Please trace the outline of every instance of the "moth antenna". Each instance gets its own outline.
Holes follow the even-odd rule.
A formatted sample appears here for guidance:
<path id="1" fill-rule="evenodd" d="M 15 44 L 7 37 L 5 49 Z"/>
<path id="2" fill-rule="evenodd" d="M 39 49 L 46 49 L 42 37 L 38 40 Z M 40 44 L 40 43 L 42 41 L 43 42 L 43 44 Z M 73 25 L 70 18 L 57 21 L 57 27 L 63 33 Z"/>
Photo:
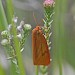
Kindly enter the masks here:
<path id="1" fill-rule="evenodd" d="M 33 13 L 33 17 L 36 24 L 37 26 L 38 24 L 38 23 L 34 14 L 34 11 Z"/>
<path id="2" fill-rule="evenodd" d="M 36 24 L 37 25 L 41 25 L 41 22 L 43 22 L 43 20 L 42 18 L 39 24 L 38 23 L 35 16 L 34 11 L 33 13 L 33 17 Z"/>
<path id="3" fill-rule="evenodd" d="M 39 24 L 41 25 L 41 28 L 43 28 L 42 23 L 43 23 L 43 19 L 42 18 Z"/>
<path id="4" fill-rule="evenodd" d="M 43 23 L 43 19 L 41 19 L 40 24 Z"/>

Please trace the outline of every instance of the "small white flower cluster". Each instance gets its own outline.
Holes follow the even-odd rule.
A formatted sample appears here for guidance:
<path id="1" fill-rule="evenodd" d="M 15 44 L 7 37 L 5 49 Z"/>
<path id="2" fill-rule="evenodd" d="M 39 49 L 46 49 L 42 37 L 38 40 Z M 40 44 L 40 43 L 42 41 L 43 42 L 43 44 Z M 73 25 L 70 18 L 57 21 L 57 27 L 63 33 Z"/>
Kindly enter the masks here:
<path id="1" fill-rule="evenodd" d="M 8 31 L 6 30 L 4 31 L 2 31 L 1 35 L 3 36 L 7 36 L 8 35 Z"/>
<path id="2" fill-rule="evenodd" d="M 31 29 L 31 25 L 29 24 L 24 24 L 24 21 L 21 21 L 19 26 L 17 26 L 18 35 L 16 36 L 20 39 L 23 39 L 21 38 L 25 35 L 23 34 L 27 34 Z"/>
<path id="3" fill-rule="evenodd" d="M 20 40 L 21 43 L 23 39 L 27 37 L 24 35 L 29 34 L 29 32 L 31 29 L 31 25 L 29 24 L 25 24 L 24 21 L 21 21 L 19 25 L 20 26 L 16 26 L 17 33 L 16 38 L 17 36 Z M 9 24 L 6 30 L 2 31 L 1 34 L 3 40 L 1 42 L 2 45 L 7 46 L 5 45 L 10 45 L 11 44 L 14 37 L 12 33 L 13 29 L 12 26 L 13 28 L 12 24 Z M 16 24 L 17 22 L 18 17 L 15 17 L 11 20 Z"/>
<path id="4" fill-rule="evenodd" d="M 30 30 L 31 29 L 31 25 L 29 24 L 25 24 L 24 27 L 26 30 Z"/>
<path id="5" fill-rule="evenodd" d="M 1 42 L 2 46 L 3 44 L 4 46 L 9 44 L 9 41 L 7 39 L 3 39 Z"/>
<path id="6" fill-rule="evenodd" d="M 29 24 L 24 24 L 24 21 L 21 21 L 19 26 L 17 26 L 17 29 L 20 33 L 23 29 L 26 30 L 31 30 L 31 25 Z"/>
<path id="7" fill-rule="evenodd" d="M 16 72 L 19 73 L 19 69 L 18 68 L 17 58 L 16 58 L 16 47 L 15 47 L 15 39 L 18 39 L 19 45 L 18 46 L 20 46 L 20 52 L 23 52 L 24 49 L 24 43 L 25 43 L 27 37 L 31 29 L 31 25 L 30 24 L 25 24 L 24 21 L 21 21 L 20 24 L 17 26 L 17 19 L 18 19 L 18 17 L 15 17 L 12 19 L 12 24 L 10 24 L 8 25 L 7 29 L 1 32 L 1 37 L 2 37 L 1 45 L 3 45 L 7 49 L 7 53 L 8 53 L 8 58 L 6 59 L 11 60 L 11 61 L 15 66 L 16 68 Z M 14 29 L 14 28 L 16 28 Z M 15 30 L 15 31 L 14 31 Z"/>
<path id="8" fill-rule="evenodd" d="M 6 38 L 10 35 L 9 34 L 7 30 L 5 30 L 1 32 L 1 35 L 3 39 L 1 42 L 2 46 L 3 44 L 4 46 L 9 44 L 9 40 Z"/>

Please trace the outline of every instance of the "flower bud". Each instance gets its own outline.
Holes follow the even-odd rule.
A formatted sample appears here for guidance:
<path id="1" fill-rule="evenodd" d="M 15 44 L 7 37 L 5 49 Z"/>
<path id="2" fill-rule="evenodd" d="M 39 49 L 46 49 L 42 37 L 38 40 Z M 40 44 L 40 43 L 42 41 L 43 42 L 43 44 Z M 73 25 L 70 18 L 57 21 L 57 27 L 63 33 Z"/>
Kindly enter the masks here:
<path id="1" fill-rule="evenodd" d="M 54 0 L 45 0 L 43 4 L 44 6 L 45 7 L 50 6 L 50 7 L 54 5 L 55 4 Z"/>
<path id="2" fill-rule="evenodd" d="M 20 39 L 22 39 L 22 35 L 20 34 L 19 34 L 16 36 Z"/>
<path id="3" fill-rule="evenodd" d="M 17 23 L 17 21 L 18 17 L 14 17 L 12 20 L 15 22 L 13 23 Z"/>
<path id="4" fill-rule="evenodd" d="M 22 27 L 24 25 L 24 21 L 21 21 L 20 24 Z"/>
<path id="5" fill-rule="evenodd" d="M 4 46 L 9 44 L 9 41 L 7 39 L 3 39 L 1 42 L 2 46 L 3 44 Z"/>
<path id="6" fill-rule="evenodd" d="M 9 24 L 8 27 L 8 31 L 11 31 L 12 28 L 12 24 Z"/>
<path id="7" fill-rule="evenodd" d="M 25 30 L 31 30 L 31 25 L 29 24 L 25 24 L 24 27 Z"/>
<path id="8" fill-rule="evenodd" d="M 18 27 L 17 25 L 17 30 L 21 32 L 22 30 L 22 26 L 20 24 Z"/>
<path id="9" fill-rule="evenodd" d="M 2 37 L 3 36 L 7 36 L 8 35 L 8 31 L 6 30 L 5 30 L 1 32 Z"/>

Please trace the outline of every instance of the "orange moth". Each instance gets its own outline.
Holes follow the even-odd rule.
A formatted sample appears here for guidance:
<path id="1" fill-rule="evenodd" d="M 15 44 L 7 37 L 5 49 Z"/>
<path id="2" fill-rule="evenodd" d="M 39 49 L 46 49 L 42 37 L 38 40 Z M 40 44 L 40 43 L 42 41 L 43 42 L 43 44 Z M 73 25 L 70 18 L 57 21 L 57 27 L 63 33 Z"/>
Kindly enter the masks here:
<path id="1" fill-rule="evenodd" d="M 47 42 L 44 36 L 40 26 L 35 26 L 37 27 L 33 29 L 32 32 L 32 43 L 33 57 L 33 61 L 34 65 L 45 65 L 46 66 L 50 64 L 50 56 L 48 47 Z"/>

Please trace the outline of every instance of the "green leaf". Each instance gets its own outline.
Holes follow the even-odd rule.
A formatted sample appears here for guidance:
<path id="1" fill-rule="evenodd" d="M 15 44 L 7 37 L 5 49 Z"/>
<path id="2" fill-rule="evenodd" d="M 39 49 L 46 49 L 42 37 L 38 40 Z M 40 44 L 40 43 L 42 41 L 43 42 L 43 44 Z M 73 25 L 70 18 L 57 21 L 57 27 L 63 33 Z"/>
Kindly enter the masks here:
<path id="1" fill-rule="evenodd" d="M 62 72 L 62 66 L 64 54 L 64 52 L 66 44 L 65 41 L 66 43 L 65 38 L 65 31 L 66 33 L 65 28 L 65 20 L 64 22 L 65 15 L 67 4 L 67 0 L 56 0 L 55 5 L 55 10 L 54 8 L 55 13 L 54 17 L 54 21 L 53 24 L 54 22 L 53 27 L 53 45 L 54 43 L 53 47 L 53 51 L 52 49 L 53 53 L 52 56 L 53 54 L 53 58 L 51 59 L 55 59 L 52 61 L 54 62 L 53 65 L 54 68 L 57 64 L 59 68 L 59 74 L 62 75 L 63 75 Z"/>
<path id="2" fill-rule="evenodd" d="M 20 70 L 20 74 L 22 75 L 26 75 L 23 62 L 22 55 L 20 51 L 21 47 L 20 49 L 19 39 L 17 38 L 16 35 L 17 35 L 16 27 L 15 26 L 14 22 L 12 22 L 13 27 L 12 25 L 13 32 L 12 33 L 16 38 L 13 39 L 14 43 L 14 45 L 16 53 L 17 61 L 18 61 L 18 65 Z"/>
<path id="3" fill-rule="evenodd" d="M 14 11 L 13 4 L 12 0 L 5 0 L 6 2 L 6 7 L 7 11 L 6 9 L 6 15 L 8 23 L 9 24 L 13 23 L 12 22 L 13 17 L 14 15 Z"/>
<path id="4" fill-rule="evenodd" d="M 5 72 L 1 65 L 0 66 L 0 75 L 5 75 Z"/>
<path id="5" fill-rule="evenodd" d="M 6 29 L 8 24 L 7 21 L 4 10 L 2 4 L 1 0 L 0 1 L 0 31 L 5 29 L 5 27 Z"/>

